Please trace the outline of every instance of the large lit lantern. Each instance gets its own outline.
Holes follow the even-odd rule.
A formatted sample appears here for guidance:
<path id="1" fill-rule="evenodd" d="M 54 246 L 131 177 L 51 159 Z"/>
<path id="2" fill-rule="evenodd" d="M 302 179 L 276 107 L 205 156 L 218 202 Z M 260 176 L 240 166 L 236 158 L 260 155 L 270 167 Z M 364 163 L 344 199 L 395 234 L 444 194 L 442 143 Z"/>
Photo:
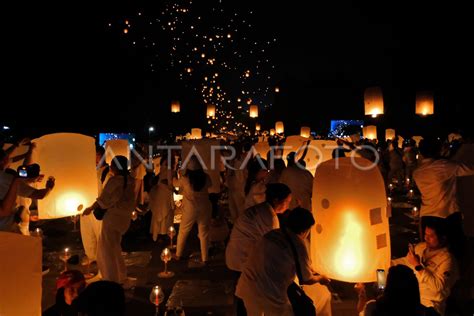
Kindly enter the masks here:
<path id="1" fill-rule="evenodd" d="M 16 148 L 13 151 L 10 155 L 10 159 L 14 158 L 15 157 L 25 155 L 28 151 L 30 146 L 26 145 L 21 145 Z M 18 170 L 16 169 L 24 164 L 24 159 L 22 159 L 15 162 L 11 161 L 8 167 L 14 170 Z M 4 144 L 3 149 L 6 150 L 12 146 L 14 144 L 6 144 L 8 143 Z"/>
<path id="2" fill-rule="evenodd" d="M 363 128 L 363 134 L 364 138 L 371 140 L 373 140 L 377 139 L 377 131 L 376 126 L 372 125 L 370 125 Z"/>
<path id="3" fill-rule="evenodd" d="M 214 118 L 216 114 L 216 109 L 215 105 L 211 104 L 208 104 L 207 107 L 207 117 L 210 118 Z"/>
<path id="4" fill-rule="evenodd" d="M 393 129 L 386 129 L 385 135 L 385 139 L 387 140 L 391 140 L 395 138 L 396 136 L 396 131 Z"/>
<path id="5" fill-rule="evenodd" d="M 201 163 L 205 171 L 209 176 L 211 180 L 211 186 L 209 189 L 209 193 L 220 193 L 220 174 L 221 168 L 220 141 L 216 139 L 200 139 L 187 141 L 182 143 L 182 166 L 185 170 L 192 156 L 196 156 Z"/>
<path id="6" fill-rule="evenodd" d="M 191 130 L 191 134 L 190 139 L 202 139 L 202 130 L 199 128 L 192 128 Z"/>
<path id="7" fill-rule="evenodd" d="M 430 115 L 434 114 L 434 100 L 433 95 L 432 93 L 428 91 L 423 91 L 425 92 L 418 92 L 416 96 L 416 114 L 424 116 Z"/>
<path id="8" fill-rule="evenodd" d="M 128 140 L 124 139 L 114 139 L 112 140 L 107 140 L 105 144 L 106 156 L 106 161 L 109 165 L 115 156 L 124 156 L 128 158 L 130 161 L 130 148 Z"/>
<path id="9" fill-rule="evenodd" d="M 174 113 L 179 113 L 180 111 L 180 102 L 178 101 L 172 101 L 171 106 L 171 112 Z"/>
<path id="10" fill-rule="evenodd" d="M 250 117 L 253 118 L 257 118 L 258 116 L 258 106 L 256 105 L 251 105 L 250 108 Z"/>
<path id="11" fill-rule="evenodd" d="M 390 268 L 390 239 L 388 218 L 386 212 L 387 202 L 384 183 L 383 179 L 376 165 L 365 159 L 345 157 L 328 161 L 320 165 L 314 179 L 312 206 L 316 223 L 311 230 L 311 255 L 313 264 L 316 271 L 332 279 L 348 282 L 376 282 L 376 269 L 386 269 Z"/>
<path id="12" fill-rule="evenodd" d="M 267 159 L 267 155 L 270 150 L 270 147 L 267 141 L 262 141 L 255 144 L 254 144 L 253 148 L 254 152 L 254 155 L 259 154 L 263 159 Z"/>
<path id="13" fill-rule="evenodd" d="M 34 162 L 38 163 L 41 167 L 41 173 L 55 178 L 55 187 L 45 198 L 38 201 L 39 219 L 46 219 L 64 217 L 78 214 L 78 208 L 81 204 L 84 207 L 91 205 L 98 196 L 98 186 L 96 168 L 95 140 L 91 137 L 83 135 L 70 133 L 58 133 L 44 136 L 35 140 L 37 146 L 34 152 Z"/>
<path id="14" fill-rule="evenodd" d="M 277 134 L 283 134 L 284 132 L 284 123 L 281 121 L 279 121 L 275 123 L 275 130 Z"/>
<path id="15" fill-rule="evenodd" d="M 0 315 L 28 315 L 37 316 L 41 315 L 42 289 L 42 245 L 41 238 L 26 236 L 14 233 L 0 232 L 0 311 Z"/>
<path id="16" fill-rule="evenodd" d="M 364 95 L 365 111 L 365 115 L 372 115 L 370 116 L 375 117 L 378 115 L 384 114 L 384 109 L 383 94 L 381 88 L 377 87 L 366 88 Z"/>
<path id="17" fill-rule="evenodd" d="M 300 136 L 305 137 L 303 138 L 308 138 L 310 137 L 311 131 L 310 127 L 301 127 L 300 132 Z"/>

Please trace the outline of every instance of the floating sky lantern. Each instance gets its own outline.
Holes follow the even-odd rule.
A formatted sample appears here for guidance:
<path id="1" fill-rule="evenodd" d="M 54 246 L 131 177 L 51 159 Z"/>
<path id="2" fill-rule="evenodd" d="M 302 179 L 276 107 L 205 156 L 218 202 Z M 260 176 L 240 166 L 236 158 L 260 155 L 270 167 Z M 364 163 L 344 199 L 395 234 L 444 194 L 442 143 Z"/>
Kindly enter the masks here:
<path id="1" fill-rule="evenodd" d="M 251 105 L 250 108 L 250 117 L 253 118 L 257 118 L 258 116 L 258 106 L 256 105 Z"/>
<path id="2" fill-rule="evenodd" d="M 376 140 L 377 138 L 377 131 L 376 126 L 372 125 L 370 125 L 363 128 L 363 137 L 370 140 Z"/>
<path id="3" fill-rule="evenodd" d="M 207 107 L 207 117 L 210 118 L 214 118 L 216 114 L 216 109 L 215 105 L 211 104 L 208 104 Z"/>
<path id="4" fill-rule="evenodd" d="M 176 101 L 172 101 L 171 106 L 171 112 L 174 113 L 179 113 L 180 111 L 180 102 L 175 100 Z"/>
<path id="5" fill-rule="evenodd" d="M 191 135 L 190 139 L 202 139 L 202 130 L 199 128 L 192 128 L 191 131 Z"/>
<path id="6" fill-rule="evenodd" d="M 370 115 L 375 118 L 375 117 L 379 115 L 384 114 L 384 108 L 383 95 L 382 91 L 380 87 L 370 87 L 372 88 L 367 88 L 364 93 L 365 113 L 365 115 Z"/>
<path id="7" fill-rule="evenodd" d="M 386 208 L 387 204 L 383 179 L 376 165 L 365 159 L 344 157 L 327 161 L 319 165 L 314 181 L 312 206 L 316 222 L 311 233 L 311 257 L 316 271 L 327 276 L 332 279 L 348 282 L 376 282 L 376 269 L 388 269 L 390 265 L 390 239 L 388 221 Z"/>
<path id="8" fill-rule="evenodd" d="M 301 127 L 300 131 L 300 135 L 305 138 L 309 138 L 311 133 L 311 131 L 310 127 Z"/>
<path id="9" fill-rule="evenodd" d="M 422 91 L 424 92 L 418 92 L 416 96 L 416 114 L 423 116 L 431 115 L 434 114 L 434 100 L 433 95 L 431 92 L 427 91 Z"/>
<path id="10" fill-rule="evenodd" d="M 97 197 L 98 193 L 98 189 L 97 176 L 95 166 L 95 142 L 94 138 L 84 135 L 69 133 L 58 133 L 44 136 L 35 140 L 36 148 L 34 152 L 33 161 L 41 166 L 41 173 L 55 178 L 55 187 L 45 198 L 38 201 L 39 219 L 45 219 L 56 218 L 77 215 L 79 207 L 91 205 Z"/>
<path id="11" fill-rule="evenodd" d="M 269 134 L 270 132 L 270 136 L 274 136 L 275 134 L 275 129 L 270 129 Z"/>
<path id="12" fill-rule="evenodd" d="M 42 285 L 42 276 L 41 272 L 42 260 L 42 238 L 35 238 L 14 233 L 0 232 L 0 253 L 2 259 L 0 265 L 0 315 L 41 315 Z M 22 293 L 25 295 L 18 295 Z"/>
<path id="13" fill-rule="evenodd" d="M 385 139 L 387 140 L 391 140 L 395 138 L 396 136 L 396 131 L 393 129 L 386 129 L 385 135 Z"/>
<path id="14" fill-rule="evenodd" d="M 277 134 L 283 134 L 284 132 L 284 123 L 281 121 L 277 121 L 275 124 L 275 130 Z"/>

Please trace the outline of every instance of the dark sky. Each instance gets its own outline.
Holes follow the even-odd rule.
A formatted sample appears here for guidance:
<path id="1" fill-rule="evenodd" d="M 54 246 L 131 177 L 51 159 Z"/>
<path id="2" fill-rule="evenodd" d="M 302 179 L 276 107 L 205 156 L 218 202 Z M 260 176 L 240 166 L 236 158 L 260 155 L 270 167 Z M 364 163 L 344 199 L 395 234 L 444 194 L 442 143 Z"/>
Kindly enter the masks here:
<path id="1" fill-rule="evenodd" d="M 284 120 L 287 128 L 296 130 L 302 124 L 310 124 L 314 129 L 322 131 L 328 128 L 330 119 L 363 119 L 363 90 L 372 85 L 381 86 L 384 92 L 386 114 L 376 122 L 380 126 L 394 127 L 403 132 L 413 129 L 417 132 L 435 128 L 444 132 L 453 127 L 470 128 L 467 112 L 472 103 L 470 93 L 473 82 L 472 20 L 464 3 L 424 1 L 248 1 L 223 0 L 225 6 L 253 7 L 258 17 L 257 29 L 261 36 L 270 33 L 276 34 L 279 40 L 276 50 L 272 53 L 277 69 L 277 80 L 282 92 L 276 96 L 274 107 L 262 117 L 270 126 L 276 118 Z M 189 127 L 200 122 L 193 113 L 185 113 L 179 123 L 170 119 L 168 99 L 177 93 L 192 102 L 194 96 L 166 72 L 151 74 L 144 71 L 143 56 L 129 50 L 118 35 L 105 31 L 108 21 L 129 15 L 143 8 L 149 12 L 160 8 L 159 1 L 108 1 L 77 2 L 3 5 L 2 42 L 2 112 L 1 121 L 27 133 L 41 127 L 40 132 L 66 130 L 89 131 L 107 130 L 144 132 L 149 124 L 158 125 L 162 131 L 172 129 L 171 124 Z M 436 116 L 422 120 L 414 115 L 415 92 L 426 89 L 434 91 Z M 61 118 L 52 118 L 53 113 L 58 113 Z"/>

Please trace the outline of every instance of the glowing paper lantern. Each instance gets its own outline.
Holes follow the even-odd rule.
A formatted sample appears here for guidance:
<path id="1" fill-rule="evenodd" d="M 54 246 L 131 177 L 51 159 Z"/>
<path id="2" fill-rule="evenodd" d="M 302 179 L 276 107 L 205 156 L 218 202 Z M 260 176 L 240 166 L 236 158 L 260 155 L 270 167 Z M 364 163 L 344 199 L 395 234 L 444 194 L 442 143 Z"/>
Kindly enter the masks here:
<path id="1" fill-rule="evenodd" d="M 270 147 L 267 141 L 262 141 L 257 143 L 253 146 L 254 154 L 259 154 L 262 158 L 266 159 L 267 155 L 267 154 L 270 150 Z"/>
<path id="2" fill-rule="evenodd" d="M 190 139 L 202 139 L 202 130 L 199 128 L 194 128 L 192 129 L 191 130 L 191 134 Z"/>
<path id="3" fill-rule="evenodd" d="M 275 126 L 275 130 L 277 134 L 283 134 L 284 132 L 284 126 L 283 122 L 279 121 L 277 122 L 276 122 Z"/>
<path id="4" fill-rule="evenodd" d="M 391 140 L 395 138 L 396 136 L 396 131 L 393 129 L 386 129 L 385 135 L 385 139 L 387 140 Z"/>
<path id="5" fill-rule="evenodd" d="M 172 101 L 171 106 L 171 112 L 174 113 L 179 113 L 180 111 L 180 102 L 178 101 Z"/>
<path id="6" fill-rule="evenodd" d="M 250 108 L 250 117 L 253 118 L 257 118 L 258 116 L 258 106 L 256 105 L 251 105 Z"/>
<path id="7" fill-rule="evenodd" d="M 345 157 L 328 161 L 320 165 L 314 179 L 312 206 L 316 223 L 311 230 L 311 257 L 316 271 L 327 276 L 332 279 L 348 282 L 376 282 L 376 269 L 388 269 L 390 265 L 390 240 L 388 220 L 386 211 L 387 201 L 383 179 L 376 165 L 365 159 Z"/>
<path id="8" fill-rule="evenodd" d="M 300 135 L 305 138 L 309 138 L 311 133 L 311 131 L 310 127 L 301 127 L 300 131 Z"/>
<path id="9" fill-rule="evenodd" d="M 107 140 L 105 145 L 106 155 L 106 161 L 109 165 L 114 157 L 119 155 L 124 156 L 130 159 L 130 148 L 128 140 L 124 139 L 114 139 L 112 140 Z"/>
<path id="10" fill-rule="evenodd" d="M 261 129 L 261 125 L 258 123 L 257 122 L 255 129 L 256 131 L 260 131 Z"/>
<path id="11" fill-rule="evenodd" d="M 275 134 L 275 129 L 270 129 L 270 136 L 274 136 Z"/>
<path id="12" fill-rule="evenodd" d="M 58 133 L 44 136 L 35 140 L 37 146 L 34 152 L 34 162 L 38 163 L 41 167 L 41 172 L 47 176 L 53 176 L 56 180 L 54 189 L 43 199 L 38 200 L 39 218 L 44 219 L 64 217 L 78 214 L 78 206 L 83 205 L 83 207 L 90 205 L 94 202 L 98 194 L 98 186 L 95 159 L 95 142 L 94 138 L 84 135 L 69 133 Z"/>
<path id="13" fill-rule="evenodd" d="M 377 87 L 370 87 L 372 88 L 367 88 L 364 93 L 365 113 L 365 115 L 372 115 L 370 116 L 375 117 L 378 115 L 384 114 L 384 109 L 383 94 L 381 88 Z"/>
<path id="14" fill-rule="evenodd" d="M 412 138 L 416 143 L 417 147 L 418 146 L 420 142 L 423 138 L 422 136 L 413 136 Z"/>
<path id="15" fill-rule="evenodd" d="M 430 92 L 427 91 L 423 92 L 418 92 L 416 96 L 416 114 L 424 116 L 430 115 L 434 114 L 434 101 L 433 94 Z"/>
<path id="16" fill-rule="evenodd" d="M 210 104 L 208 105 L 207 106 L 207 116 L 208 118 L 213 117 L 215 117 L 216 112 L 216 108 L 215 105 Z"/>
<path id="17" fill-rule="evenodd" d="M 377 139 L 377 131 L 376 127 L 377 126 L 371 125 L 363 128 L 363 134 L 364 138 L 371 140 L 373 140 Z"/>
<path id="18" fill-rule="evenodd" d="M 0 264 L 0 315 L 28 315 L 37 316 L 41 315 L 42 285 L 42 245 L 41 238 L 26 236 L 14 233 L 0 232 Z"/>

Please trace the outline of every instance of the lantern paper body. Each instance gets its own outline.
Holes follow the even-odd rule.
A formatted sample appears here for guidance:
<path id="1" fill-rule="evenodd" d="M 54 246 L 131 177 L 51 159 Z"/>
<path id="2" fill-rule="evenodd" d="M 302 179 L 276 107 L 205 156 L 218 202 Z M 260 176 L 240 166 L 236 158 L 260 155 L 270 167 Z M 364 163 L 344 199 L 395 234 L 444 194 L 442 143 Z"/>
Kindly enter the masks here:
<path id="1" fill-rule="evenodd" d="M 275 134 L 275 129 L 270 129 L 269 133 L 270 131 L 270 136 L 274 136 Z"/>
<path id="2" fill-rule="evenodd" d="M 180 102 L 178 101 L 173 101 L 171 104 L 171 112 L 174 113 L 179 113 L 180 111 Z"/>
<path id="3" fill-rule="evenodd" d="M 261 129 L 261 125 L 257 123 L 255 129 L 256 131 L 260 131 Z"/>
<path id="4" fill-rule="evenodd" d="M 189 138 L 194 139 L 201 139 L 202 137 L 202 133 L 201 129 L 197 128 L 193 128 L 191 131 L 191 137 Z"/>
<path id="5" fill-rule="evenodd" d="M 258 116 L 258 106 L 256 105 L 251 105 L 250 108 L 250 117 L 253 118 L 257 118 Z"/>
<path id="6" fill-rule="evenodd" d="M 354 165 L 349 157 L 327 161 L 319 166 L 314 180 L 313 191 L 313 210 L 316 223 L 311 230 L 311 255 L 313 264 L 316 271 L 332 279 L 348 282 L 371 282 L 376 281 L 376 269 L 383 269 L 387 270 L 390 265 L 390 239 L 388 221 L 386 214 L 387 202 L 383 179 L 376 166 L 368 170 L 361 170 L 355 166 L 368 168 L 372 162 L 362 158 L 354 158 Z M 338 161 L 339 167 L 335 168 Z"/>
<path id="7" fill-rule="evenodd" d="M 276 121 L 275 128 L 275 132 L 278 134 L 283 134 L 284 132 L 284 126 L 283 122 L 279 121 L 277 123 Z"/>
<path id="8" fill-rule="evenodd" d="M 108 140 L 105 145 L 106 153 L 106 161 L 110 166 L 110 164 L 112 160 L 115 156 L 124 156 L 128 158 L 130 161 L 130 149 L 128 140 L 120 139 L 115 139 L 113 140 Z"/>
<path id="9" fill-rule="evenodd" d="M 20 145 L 20 146 L 14 149 L 10 156 L 11 159 L 17 156 L 23 155 L 27 153 L 29 149 L 29 146 L 24 145 Z M 17 168 L 23 165 L 24 159 L 22 159 L 16 162 L 10 162 L 9 168 L 14 169 L 12 170 L 17 170 Z M 4 144 L 3 149 L 5 150 L 11 147 L 13 145 L 11 144 Z"/>
<path id="10" fill-rule="evenodd" d="M 385 136 L 386 140 L 392 140 L 396 135 L 396 131 L 393 129 L 386 129 Z"/>
<path id="11" fill-rule="evenodd" d="M 433 96 L 431 92 L 418 92 L 416 96 L 416 114 L 424 116 L 434 114 L 434 101 Z"/>
<path id="12" fill-rule="evenodd" d="M 209 176 L 212 183 L 211 188 L 209 188 L 209 193 L 220 193 L 220 177 L 221 157 L 219 149 L 220 147 L 220 141 L 213 139 L 202 139 L 200 140 L 195 140 L 187 141 L 182 143 L 182 154 L 183 168 L 185 168 L 191 156 L 194 155 L 198 158 L 203 165 L 204 170 Z"/>
<path id="13" fill-rule="evenodd" d="M 374 140 L 377 139 L 377 131 L 376 126 L 372 125 L 371 125 L 363 128 L 364 139 L 365 138 L 370 140 Z"/>
<path id="14" fill-rule="evenodd" d="M 301 136 L 305 138 L 309 138 L 310 136 L 311 129 L 308 127 L 301 127 L 300 132 L 300 136 Z"/>
<path id="15" fill-rule="evenodd" d="M 403 137 L 399 136 L 398 137 L 398 147 L 401 148 L 403 147 L 404 139 Z"/>
<path id="16" fill-rule="evenodd" d="M 301 159 L 304 152 L 305 147 L 308 146 L 307 152 L 304 158 L 306 165 L 306 169 L 310 171 L 314 177 L 318 165 L 328 160 L 332 159 L 332 151 L 337 147 L 337 143 L 332 140 L 314 140 L 310 141 L 306 138 L 296 135 L 294 136 L 288 136 L 285 141 L 283 153 L 283 158 L 287 163 L 286 159 L 287 155 L 292 151 L 297 153 L 296 159 L 298 160 Z"/>
<path id="17" fill-rule="evenodd" d="M 42 311 L 41 309 L 42 293 L 42 249 L 41 238 L 31 237 L 13 233 L 0 232 L 0 273 L 0 315 L 11 316 L 23 315 L 40 316 Z"/>
<path id="18" fill-rule="evenodd" d="M 207 106 L 207 117 L 215 117 L 216 112 L 216 108 L 215 105 L 210 104 L 208 105 Z"/>
<path id="19" fill-rule="evenodd" d="M 383 95 L 382 90 L 378 87 L 372 87 L 366 89 L 364 95 L 365 111 L 365 115 L 370 115 L 374 117 L 378 115 L 384 114 L 384 108 Z"/>
<path id="20" fill-rule="evenodd" d="M 80 204 L 86 207 L 92 204 L 98 196 L 98 185 L 95 164 L 95 140 L 91 137 L 78 134 L 64 133 L 46 135 L 34 141 L 37 145 L 34 156 L 34 161 L 41 166 L 41 173 L 46 175 L 46 177 L 53 176 L 56 180 L 54 189 L 43 199 L 38 200 L 39 215 L 40 219 L 46 219 L 64 217 L 78 214 L 77 209 Z"/>

